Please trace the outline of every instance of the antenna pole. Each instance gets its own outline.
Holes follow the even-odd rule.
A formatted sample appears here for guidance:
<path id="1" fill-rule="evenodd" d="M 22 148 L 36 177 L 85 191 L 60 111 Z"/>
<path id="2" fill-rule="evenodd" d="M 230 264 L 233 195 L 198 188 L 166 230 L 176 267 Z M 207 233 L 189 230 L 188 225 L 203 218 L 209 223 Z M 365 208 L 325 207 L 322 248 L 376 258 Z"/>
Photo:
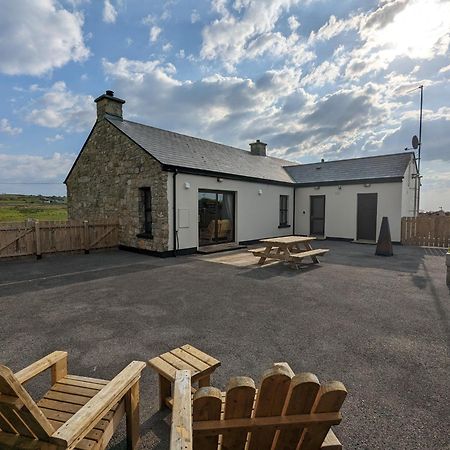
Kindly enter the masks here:
<path id="1" fill-rule="evenodd" d="M 419 133 L 418 156 L 418 181 L 417 204 L 417 214 L 419 214 L 420 208 L 420 196 L 421 178 L 420 174 L 421 162 L 421 155 L 422 133 L 422 128 L 423 106 L 423 85 L 420 85 L 419 88 L 421 92 L 420 97 L 420 112 L 419 129 Z"/>

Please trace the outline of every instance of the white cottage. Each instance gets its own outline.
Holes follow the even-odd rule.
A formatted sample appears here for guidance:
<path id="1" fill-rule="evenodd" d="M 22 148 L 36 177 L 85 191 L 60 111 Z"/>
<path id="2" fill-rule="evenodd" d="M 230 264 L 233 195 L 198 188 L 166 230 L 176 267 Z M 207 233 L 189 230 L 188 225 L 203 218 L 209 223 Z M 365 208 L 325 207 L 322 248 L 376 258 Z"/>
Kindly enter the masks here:
<path id="1" fill-rule="evenodd" d="M 67 178 L 69 218 L 76 219 L 118 218 L 120 225 L 120 240 L 123 247 L 164 255 L 195 252 L 209 246 L 243 244 L 269 237 L 295 234 L 363 241 L 375 241 L 383 215 L 389 218 L 392 240 L 400 241 L 401 216 L 414 216 L 417 173 L 414 154 L 409 152 L 304 165 L 266 155 L 266 144 L 258 140 L 250 145 L 249 151 L 125 120 L 122 116 L 122 106 L 125 102 L 109 91 L 97 98 L 97 120 Z"/>

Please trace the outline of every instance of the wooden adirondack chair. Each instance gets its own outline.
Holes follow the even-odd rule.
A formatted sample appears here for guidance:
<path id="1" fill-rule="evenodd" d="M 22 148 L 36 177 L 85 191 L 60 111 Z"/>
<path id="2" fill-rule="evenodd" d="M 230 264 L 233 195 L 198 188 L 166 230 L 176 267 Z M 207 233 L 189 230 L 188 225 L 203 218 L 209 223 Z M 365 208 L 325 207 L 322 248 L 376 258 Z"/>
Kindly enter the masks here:
<path id="1" fill-rule="evenodd" d="M 0 449 L 59 450 L 65 449 L 94 450 L 105 449 L 122 417 L 126 414 L 127 420 L 127 437 L 128 449 L 136 449 L 139 439 L 139 381 L 141 372 L 146 366 L 145 362 L 133 361 L 111 381 L 100 379 L 76 376 L 67 374 L 67 352 L 57 351 L 14 374 L 8 367 L 0 365 Z M 37 403 L 31 398 L 23 384 L 47 369 L 51 369 L 51 388 Z"/>
<path id="2" fill-rule="evenodd" d="M 341 420 L 340 409 L 348 392 L 341 382 L 330 382 L 321 385 L 315 375 L 308 373 L 294 374 L 287 363 L 277 363 L 264 374 L 259 391 L 255 389 L 255 382 L 249 377 L 236 377 L 231 379 L 226 393 L 221 393 L 218 389 L 211 387 L 200 388 L 191 399 L 190 371 L 178 371 L 174 389 L 174 401 L 171 432 L 171 450 L 231 450 L 320 450 L 339 450 L 343 448 L 330 427 L 339 424 Z"/>

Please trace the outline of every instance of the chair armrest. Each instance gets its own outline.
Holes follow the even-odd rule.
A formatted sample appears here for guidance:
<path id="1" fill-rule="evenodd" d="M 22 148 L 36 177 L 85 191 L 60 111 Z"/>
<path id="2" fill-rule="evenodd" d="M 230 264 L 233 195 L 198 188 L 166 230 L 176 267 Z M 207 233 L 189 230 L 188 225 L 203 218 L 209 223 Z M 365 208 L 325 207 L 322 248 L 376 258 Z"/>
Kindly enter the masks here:
<path id="1" fill-rule="evenodd" d="M 142 371 L 146 366 L 146 362 L 137 361 L 133 361 L 106 385 L 52 435 L 52 441 L 61 444 L 66 445 L 68 449 L 73 448 L 79 441 L 83 439 L 86 435 L 111 408 L 122 399 L 128 391 L 139 379 Z"/>
<path id="2" fill-rule="evenodd" d="M 176 372 L 176 376 L 174 386 L 173 404 L 171 430 L 170 446 L 170 450 L 192 450 L 192 408 L 191 385 L 191 375 L 189 370 L 181 370 Z"/>
<path id="3" fill-rule="evenodd" d="M 25 383 L 49 368 L 53 368 L 58 365 L 61 371 L 65 372 L 64 376 L 67 374 L 67 358 L 68 354 L 64 351 L 55 351 L 25 368 L 15 373 L 15 376 L 21 384 Z M 53 370 L 52 372 L 52 379 L 53 377 Z"/>

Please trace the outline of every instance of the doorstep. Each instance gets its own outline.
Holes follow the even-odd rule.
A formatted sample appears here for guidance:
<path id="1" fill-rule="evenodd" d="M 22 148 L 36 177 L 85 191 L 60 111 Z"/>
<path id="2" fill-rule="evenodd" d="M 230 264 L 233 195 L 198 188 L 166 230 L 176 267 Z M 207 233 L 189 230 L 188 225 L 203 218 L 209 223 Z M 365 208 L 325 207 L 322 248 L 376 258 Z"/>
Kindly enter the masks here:
<path id="1" fill-rule="evenodd" d="M 353 240 L 352 243 L 363 244 L 375 245 L 378 243 L 374 240 L 365 240 L 359 239 L 361 240 Z"/>
<path id="2" fill-rule="evenodd" d="M 198 247 L 197 252 L 197 253 L 206 254 L 221 252 L 241 249 L 246 248 L 246 246 L 237 244 L 235 243 L 224 243 L 220 244 L 216 244 Z"/>

